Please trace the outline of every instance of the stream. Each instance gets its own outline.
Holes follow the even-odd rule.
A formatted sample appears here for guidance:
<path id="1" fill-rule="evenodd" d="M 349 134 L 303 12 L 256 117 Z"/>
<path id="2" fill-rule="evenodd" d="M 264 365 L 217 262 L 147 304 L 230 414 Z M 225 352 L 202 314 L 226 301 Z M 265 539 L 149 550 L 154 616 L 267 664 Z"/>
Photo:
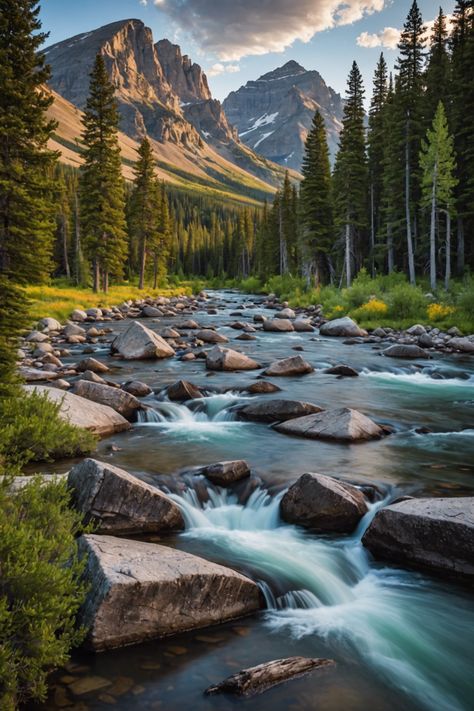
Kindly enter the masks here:
<path id="1" fill-rule="evenodd" d="M 93 355 L 113 367 L 108 379 L 120 382 L 136 378 L 149 384 L 157 392 L 143 400 L 150 408 L 130 430 L 100 442 L 97 457 L 124 468 L 168 492 L 183 511 L 185 532 L 171 536 L 150 536 L 146 539 L 174 546 L 244 572 L 259 583 L 267 604 L 265 611 L 248 618 L 154 642 L 95 655 L 76 651 L 69 665 L 54 676 L 52 697 L 41 708 L 60 709 L 64 688 L 78 711 L 112 708 L 209 711 L 241 708 L 253 711 L 389 711 L 398 710 L 467 711 L 474 707 L 473 657 L 474 601 L 468 589 L 421 574 L 374 562 L 359 541 L 377 510 L 402 494 L 421 496 L 462 496 L 474 494 L 474 359 L 464 355 L 436 356 L 433 360 L 401 361 L 382 357 L 376 344 L 344 345 L 341 339 L 324 338 L 315 333 L 255 333 L 256 341 L 234 341 L 241 332 L 228 327 L 233 320 L 252 322 L 254 314 L 275 315 L 260 306 L 261 298 L 232 292 L 208 292 L 218 315 L 200 311 L 192 315 L 200 325 L 214 325 L 231 340 L 228 346 L 241 350 L 263 364 L 295 354 L 293 347 L 303 347 L 303 357 L 316 368 L 309 376 L 270 378 L 283 392 L 260 396 L 307 400 L 323 407 L 352 407 L 393 428 L 393 434 L 381 440 L 354 445 L 292 438 L 278 433 L 266 424 L 237 421 L 234 407 L 252 398 L 238 389 L 253 382 L 259 372 L 208 374 L 202 360 L 183 362 L 176 360 L 124 362 L 109 357 L 107 348 L 99 348 Z M 306 471 L 318 472 L 363 485 L 375 485 L 377 494 L 356 531 L 351 536 L 315 535 L 279 520 L 279 502 L 287 487 Z M 337 666 L 275 688 L 250 700 L 203 696 L 204 688 L 245 667 L 292 655 L 334 658 Z M 243 459 L 250 463 L 254 477 L 231 490 L 215 487 L 196 474 L 197 467 L 220 460 Z M 207 397 L 184 404 L 170 403 L 161 390 L 178 379 L 185 379 L 207 389 Z M 342 379 L 322 373 L 325 368 L 342 362 L 360 371 L 360 377 Z M 145 320 L 148 327 L 158 330 L 189 318 L 189 314 L 171 319 Z M 66 471 L 69 462 L 48 467 L 48 471 Z M 127 327 L 127 321 L 112 324 L 115 332 Z"/>

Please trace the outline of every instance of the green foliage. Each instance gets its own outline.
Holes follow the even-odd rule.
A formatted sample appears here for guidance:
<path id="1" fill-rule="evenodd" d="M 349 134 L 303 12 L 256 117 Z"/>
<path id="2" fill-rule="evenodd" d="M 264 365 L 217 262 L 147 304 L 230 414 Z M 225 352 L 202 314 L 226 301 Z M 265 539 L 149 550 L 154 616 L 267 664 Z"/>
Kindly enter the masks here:
<path id="1" fill-rule="evenodd" d="M 56 666 L 64 664 L 68 659 L 69 649 L 82 641 L 83 633 L 75 628 L 75 615 L 84 598 L 85 589 L 80 579 L 85 564 L 79 560 L 76 539 L 81 530 L 81 517 L 69 507 L 69 494 L 65 482 L 44 484 L 39 476 L 13 496 L 9 489 L 11 481 L 10 477 L 2 477 L 0 485 L 0 707 L 5 711 L 13 711 L 28 700 L 45 700 L 47 675 Z"/>
<path id="2" fill-rule="evenodd" d="M 422 291 L 419 287 L 407 284 L 400 284 L 393 289 L 388 295 L 389 315 L 395 319 L 406 319 L 410 318 L 417 319 L 422 314 L 426 313 L 427 300 Z M 426 320 L 425 316 L 422 317 Z"/>

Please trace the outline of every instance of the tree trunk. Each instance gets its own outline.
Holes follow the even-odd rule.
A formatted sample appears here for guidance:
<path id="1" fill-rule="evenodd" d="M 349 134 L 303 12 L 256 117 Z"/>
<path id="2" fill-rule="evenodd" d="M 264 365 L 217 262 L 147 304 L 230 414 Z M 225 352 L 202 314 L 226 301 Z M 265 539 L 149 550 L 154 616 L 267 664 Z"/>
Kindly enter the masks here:
<path id="1" fill-rule="evenodd" d="M 154 256 L 154 264 L 153 283 L 153 288 L 155 289 L 157 288 L 158 268 L 158 258 L 156 254 Z"/>
<path id="2" fill-rule="evenodd" d="M 346 277 L 346 281 L 347 287 L 351 287 L 351 226 L 347 220 L 345 228 L 345 257 Z"/>
<path id="3" fill-rule="evenodd" d="M 62 237 L 63 253 L 64 265 L 67 279 L 70 279 L 71 274 L 70 269 L 68 251 L 67 236 L 66 217 L 63 213 L 62 218 Z"/>
<path id="4" fill-rule="evenodd" d="M 372 180 L 370 188 L 371 217 L 371 275 L 373 279 L 375 276 L 375 261 L 374 257 L 375 249 L 375 218 L 374 195 L 374 186 Z"/>
<path id="5" fill-rule="evenodd" d="M 144 237 L 141 243 L 140 250 L 140 260 L 139 283 L 139 289 L 142 290 L 144 289 L 144 283 L 146 263 L 146 238 Z"/>
<path id="6" fill-rule="evenodd" d="M 457 221 L 457 250 L 456 271 L 458 276 L 462 276 L 464 272 L 465 266 L 465 252 L 464 229 L 464 222 L 462 216 L 458 216 Z"/>
<path id="7" fill-rule="evenodd" d="M 451 216 L 449 207 L 446 212 L 446 249 L 445 280 L 445 289 L 449 291 L 451 272 Z"/>
<path id="8" fill-rule="evenodd" d="M 409 277 L 409 281 L 413 286 L 416 282 L 412 234 L 411 219 L 410 196 L 410 153 L 409 138 L 410 116 L 409 111 L 407 114 L 406 133 L 405 156 L 405 210 L 408 259 Z"/>
<path id="9" fill-rule="evenodd" d="M 75 281 L 76 285 L 80 284 L 82 275 L 81 274 L 81 264 L 82 260 L 81 245 L 80 228 L 79 205 L 78 196 L 76 191 L 75 196 L 75 238 L 74 253 L 75 265 L 74 263 Z"/>
<path id="10" fill-rule="evenodd" d="M 437 171 L 438 169 L 437 162 L 435 162 L 433 177 L 432 197 L 431 204 L 431 214 L 430 237 L 430 287 L 433 292 L 436 288 L 436 215 L 437 211 L 436 206 L 437 176 Z"/>
<path id="11" fill-rule="evenodd" d="M 103 274 L 103 291 L 104 293 L 108 293 L 109 283 L 109 274 L 107 270 L 105 270 Z"/>
<path id="12" fill-rule="evenodd" d="M 392 223 L 388 221 L 387 226 L 387 249 L 388 269 L 388 273 L 391 274 L 394 269 L 394 255 L 393 242 L 392 227 Z"/>
<path id="13" fill-rule="evenodd" d="M 94 293 L 98 293 L 99 292 L 100 282 L 100 269 L 99 264 L 97 258 L 94 258 L 93 265 L 93 289 Z"/>

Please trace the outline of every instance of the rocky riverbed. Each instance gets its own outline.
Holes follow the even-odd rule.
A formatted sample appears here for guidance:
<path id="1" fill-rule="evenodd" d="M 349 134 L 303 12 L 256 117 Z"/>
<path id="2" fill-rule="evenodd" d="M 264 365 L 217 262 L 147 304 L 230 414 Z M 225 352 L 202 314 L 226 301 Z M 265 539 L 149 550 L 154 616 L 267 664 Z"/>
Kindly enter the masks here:
<path id="1" fill-rule="evenodd" d="M 29 385 L 61 401 L 62 416 L 97 433 L 102 438 L 92 461 L 58 463 L 47 474 L 67 472 L 77 506 L 95 523 L 95 533 L 81 540 L 92 588 L 81 617 L 89 629 L 88 646 L 101 652 L 79 651 L 66 669 L 55 675 L 48 708 L 100 709 L 114 707 L 225 709 L 236 705 L 227 695 L 205 697 L 202 692 L 238 672 L 270 661 L 292 657 L 331 661 L 323 670 L 269 690 L 259 699 L 245 701 L 251 708 L 350 709 L 465 709 L 471 692 L 467 662 L 473 649 L 464 631 L 474 618 L 470 589 L 474 572 L 473 442 L 474 338 L 415 325 L 401 334 L 382 328 L 368 334 L 347 318 L 325 323 L 319 307 L 295 311 L 273 299 L 220 292 L 196 296 L 125 303 L 113 309 L 75 311 L 66 325 L 45 317 L 25 339 L 19 351 L 19 368 Z"/>

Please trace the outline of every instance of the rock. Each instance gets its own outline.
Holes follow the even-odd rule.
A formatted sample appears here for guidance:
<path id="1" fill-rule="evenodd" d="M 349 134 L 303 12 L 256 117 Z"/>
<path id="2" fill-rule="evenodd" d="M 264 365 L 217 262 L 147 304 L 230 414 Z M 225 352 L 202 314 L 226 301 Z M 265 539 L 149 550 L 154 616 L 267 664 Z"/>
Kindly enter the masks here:
<path id="1" fill-rule="evenodd" d="M 315 439 L 323 439 L 353 442 L 381 438 L 385 433 L 384 429 L 358 411 L 350 408 L 338 408 L 340 409 L 329 410 L 299 418 L 275 425 L 275 429 L 281 433 Z"/>
<path id="2" fill-rule="evenodd" d="M 90 318 L 97 320 L 101 319 L 103 316 L 102 310 L 100 308 L 96 307 L 91 307 L 93 308 L 88 308 L 86 311 L 87 316 Z"/>
<path id="3" fill-rule="evenodd" d="M 276 314 L 276 318 L 279 319 L 295 319 L 296 315 L 294 311 L 290 308 L 286 307 Z"/>
<path id="4" fill-rule="evenodd" d="M 38 329 L 48 332 L 53 331 L 61 331 L 62 326 L 59 321 L 53 318 L 48 317 L 40 319 L 38 323 Z"/>
<path id="5" fill-rule="evenodd" d="M 25 340 L 32 343 L 41 343 L 49 341 L 49 338 L 47 334 L 37 330 L 33 330 L 26 335 Z"/>
<path id="6" fill-rule="evenodd" d="M 145 383 L 139 381 L 133 380 L 135 381 L 129 381 L 122 385 L 122 390 L 136 397 L 144 397 L 152 393 L 152 389 Z"/>
<path id="7" fill-rule="evenodd" d="M 424 326 L 420 324 L 415 324 L 406 330 L 406 333 L 412 336 L 419 336 L 426 333 L 426 330 Z"/>
<path id="8" fill-rule="evenodd" d="M 298 319 L 293 322 L 294 331 L 299 332 L 312 332 L 315 330 L 313 326 L 307 321 L 302 319 Z"/>
<path id="9" fill-rule="evenodd" d="M 201 327 L 193 320 L 186 320 L 178 325 L 178 328 L 185 330 L 197 330 Z"/>
<path id="10" fill-rule="evenodd" d="M 86 332 L 85 329 L 78 325 L 69 323 L 65 325 L 62 332 L 65 337 L 68 338 L 72 336 L 84 336 Z"/>
<path id="11" fill-rule="evenodd" d="M 466 337 L 459 338 L 455 337 L 449 340 L 448 345 L 449 347 L 461 352 L 468 353 L 474 353 L 474 339 L 472 340 Z"/>
<path id="12" fill-rule="evenodd" d="M 37 382 L 42 381 L 53 380 L 57 378 L 57 374 L 54 372 L 46 371 L 42 369 L 35 368 L 26 366 L 21 366 L 19 369 L 19 373 L 22 378 L 27 382 Z"/>
<path id="13" fill-rule="evenodd" d="M 46 342 L 41 342 L 36 344 L 36 347 L 33 353 L 34 358 L 40 358 L 44 355 L 48 353 L 52 353 L 54 350 L 53 346 L 50 343 Z"/>
<path id="14" fill-rule="evenodd" d="M 271 332 L 293 332 L 294 328 L 292 322 L 288 319 L 281 319 L 276 318 L 272 319 L 267 319 L 263 321 L 263 330 Z"/>
<path id="15" fill-rule="evenodd" d="M 349 366 L 343 364 L 337 365 L 324 370 L 323 373 L 328 374 L 346 377 L 356 377 L 360 374 L 356 370 Z"/>
<path id="16" fill-rule="evenodd" d="M 240 409 L 239 413 L 242 418 L 253 421 L 269 422 L 282 421 L 300 417 L 314 413 L 322 412 L 322 408 L 311 403 L 294 400 L 278 399 L 258 400 L 247 405 Z"/>
<path id="17" fill-rule="evenodd" d="M 143 317 L 151 318 L 163 317 L 163 312 L 159 309 L 155 307 L 148 305 L 147 305 L 143 308 L 142 313 Z"/>
<path id="18" fill-rule="evenodd" d="M 71 383 L 64 379 L 60 378 L 58 379 L 53 381 L 52 383 L 52 387 L 57 388 L 63 390 L 69 390 L 71 387 Z"/>
<path id="19" fill-rule="evenodd" d="M 448 331 L 447 333 L 452 337 L 461 337 L 462 335 L 461 331 L 456 327 L 451 327 Z"/>
<path id="20" fill-rule="evenodd" d="M 81 374 L 81 378 L 82 380 L 86 380 L 94 383 L 98 383 L 103 385 L 107 385 L 106 381 L 101 377 L 92 371 L 88 370 L 86 370 Z"/>
<path id="21" fill-rule="evenodd" d="M 175 401 L 186 401 L 204 397 L 199 388 L 192 383 L 184 380 L 180 380 L 167 387 L 167 395 L 170 400 Z"/>
<path id="22" fill-rule="evenodd" d="M 111 353 L 117 353 L 127 360 L 135 360 L 172 357 L 175 353 L 174 349 L 162 338 L 146 327 L 138 321 L 132 321 L 129 327 L 122 333 L 115 338 L 111 345 Z"/>
<path id="23" fill-rule="evenodd" d="M 97 651 L 124 646 L 193 629 L 205 627 L 249 614 L 259 609 L 261 605 L 260 591 L 255 583 L 241 574 L 198 557 L 170 547 L 101 535 L 84 535 L 79 540 L 80 551 L 87 556 L 86 578 L 92 583 L 78 621 L 88 630 L 88 644 Z"/>
<path id="24" fill-rule="evenodd" d="M 431 348 L 434 346 L 434 342 L 430 335 L 427 333 L 422 333 L 418 338 L 418 345 L 422 348 Z"/>
<path id="25" fill-rule="evenodd" d="M 300 356 L 298 354 L 297 356 L 293 356 L 271 363 L 269 367 L 264 372 L 265 375 L 272 376 L 290 376 L 306 374 L 313 372 L 314 368 Z"/>
<path id="26" fill-rule="evenodd" d="M 374 330 L 373 330 L 371 335 L 375 336 L 376 337 L 385 338 L 387 335 L 387 333 L 385 329 L 380 327 L 378 327 Z"/>
<path id="27" fill-rule="evenodd" d="M 306 527 L 318 532 L 329 532 L 350 533 L 355 529 L 360 520 L 368 510 L 366 499 L 359 489 L 353 486 L 324 475 L 313 473 L 305 473 L 287 490 L 280 503 L 280 512 L 284 521 Z"/>
<path id="28" fill-rule="evenodd" d="M 223 371 L 240 370 L 251 370 L 261 368 L 258 363 L 249 357 L 232 349 L 222 348 L 216 345 L 207 353 L 206 362 L 206 366 L 208 370 L 219 370 Z"/>
<path id="29" fill-rule="evenodd" d="M 210 329 L 205 329 L 203 330 L 199 330 L 197 334 L 196 333 L 196 338 L 206 343 L 226 343 L 230 340 L 225 336 L 217 332 Z"/>
<path id="30" fill-rule="evenodd" d="M 290 680 L 304 676 L 317 670 L 335 665 L 334 660 L 302 657 L 291 657 L 284 659 L 274 660 L 257 666 L 245 669 L 217 684 L 207 688 L 204 694 L 209 695 L 221 693 L 229 693 L 239 696 L 250 697 L 263 692 L 275 686 Z"/>
<path id="31" fill-rule="evenodd" d="M 142 405 L 138 399 L 124 390 L 106 385 L 86 380 L 78 380 L 74 385 L 74 394 L 103 405 L 110 407 L 127 419 L 132 421 L 136 419 L 136 415 L 138 410 L 142 409 Z"/>
<path id="32" fill-rule="evenodd" d="M 109 371 L 111 369 L 105 364 L 92 357 L 81 360 L 76 366 L 77 371 L 85 371 L 89 370 L 95 373 L 104 373 Z"/>
<path id="33" fill-rule="evenodd" d="M 242 460 L 238 460 L 234 461 L 224 461 L 215 463 L 202 468 L 199 472 L 202 474 L 213 483 L 220 486 L 227 486 L 230 484 L 250 476 L 250 468 L 246 461 Z"/>
<path id="34" fill-rule="evenodd" d="M 414 498 L 390 505 L 378 511 L 363 537 L 362 542 L 377 559 L 382 559 L 470 582 L 474 581 L 474 497 L 460 497 L 458 498 L 432 498 L 422 499 Z"/>
<path id="35" fill-rule="evenodd" d="M 146 483 L 117 467 L 88 458 L 73 467 L 68 476 L 68 485 L 72 489 L 74 506 L 86 516 L 86 521 L 94 524 L 97 533 L 110 533 L 118 535 L 180 530 L 184 529 L 184 521 L 179 507 L 168 497 L 158 489 Z"/>
<path id="36" fill-rule="evenodd" d="M 110 407 L 97 403 L 74 394 L 45 386 L 37 385 L 26 385 L 25 390 L 29 393 L 35 391 L 41 394 L 46 394 L 50 400 L 56 403 L 60 403 L 59 416 L 64 420 L 74 425 L 88 430 L 102 437 L 126 430 L 130 428 L 130 423 L 116 411 Z"/>
<path id="37" fill-rule="evenodd" d="M 250 333 L 243 333 L 238 336 L 237 336 L 235 340 L 250 341 L 252 341 L 257 340 L 255 336 Z"/>
<path id="38" fill-rule="evenodd" d="M 320 327 L 320 334 L 326 336 L 349 337 L 358 337 L 367 336 L 367 332 L 359 327 L 351 318 L 346 316 L 341 318 L 336 319 L 327 322 Z"/>
<path id="39" fill-rule="evenodd" d="M 176 330 L 170 327 L 166 327 L 168 328 L 163 329 L 160 334 L 162 338 L 170 339 L 174 339 L 179 338 L 181 334 Z"/>
<path id="40" fill-rule="evenodd" d="M 250 394 L 265 394 L 277 392 L 281 391 L 281 388 L 274 384 L 268 381 L 262 380 L 258 380 L 257 382 L 253 383 L 244 389 Z"/>
<path id="41" fill-rule="evenodd" d="M 71 317 L 70 317 L 72 321 L 78 322 L 82 322 L 86 320 L 87 318 L 87 314 L 84 310 L 76 309 L 72 312 Z"/>
<path id="42" fill-rule="evenodd" d="M 196 355 L 195 354 L 191 352 L 187 352 L 181 357 L 181 361 L 187 362 L 188 361 L 193 361 L 196 359 Z"/>
<path id="43" fill-rule="evenodd" d="M 408 359 L 413 359 L 422 358 L 424 359 L 432 357 L 426 353 L 424 349 L 416 345 L 404 344 L 395 344 L 382 351 L 383 356 Z"/>

